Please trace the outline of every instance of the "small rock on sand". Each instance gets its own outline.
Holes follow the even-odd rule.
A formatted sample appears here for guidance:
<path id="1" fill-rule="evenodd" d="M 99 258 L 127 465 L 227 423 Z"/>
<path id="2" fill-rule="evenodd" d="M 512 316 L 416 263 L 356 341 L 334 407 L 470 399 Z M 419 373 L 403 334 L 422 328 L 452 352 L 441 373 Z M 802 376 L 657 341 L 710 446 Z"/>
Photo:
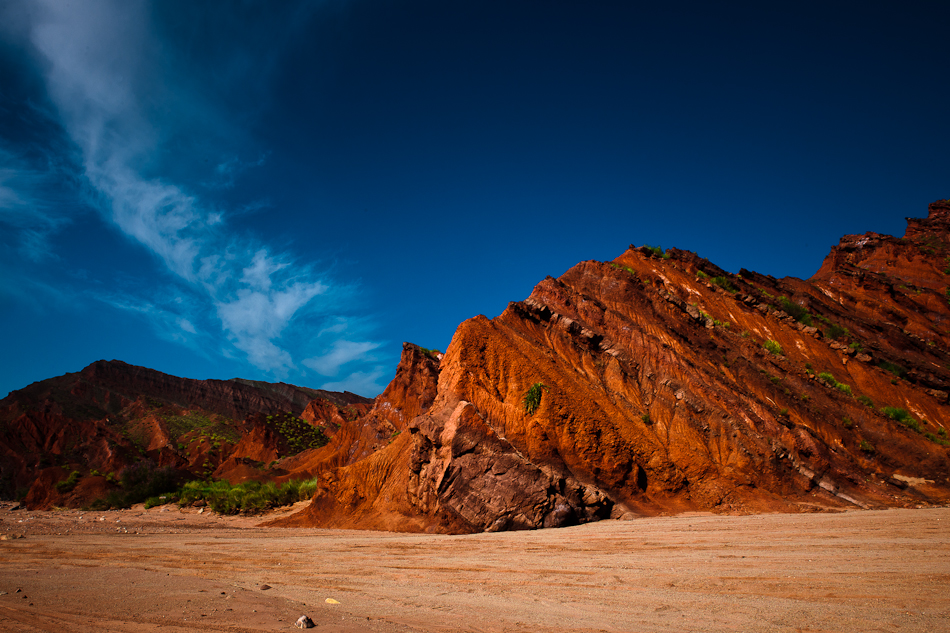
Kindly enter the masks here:
<path id="1" fill-rule="evenodd" d="M 295 627 L 303 629 L 306 628 L 312 628 L 316 626 L 311 619 L 306 615 L 302 615 L 295 623 Z"/>

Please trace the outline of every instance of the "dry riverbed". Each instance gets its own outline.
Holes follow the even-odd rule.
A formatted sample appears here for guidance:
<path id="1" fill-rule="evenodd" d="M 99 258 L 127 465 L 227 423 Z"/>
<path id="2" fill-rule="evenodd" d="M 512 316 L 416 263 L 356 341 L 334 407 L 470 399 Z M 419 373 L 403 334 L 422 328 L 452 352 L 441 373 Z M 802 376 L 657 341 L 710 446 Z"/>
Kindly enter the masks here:
<path id="1" fill-rule="evenodd" d="M 686 515 L 605 522 L 563 529 L 465 536 L 441 536 L 351 531 L 259 528 L 261 517 L 224 517 L 171 507 L 102 512 L 12 510 L 8 503 L 0 509 L 0 631 L 88 632 L 269 631 L 291 630 L 299 615 L 308 614 L 322 632 L 487 631 L 950 631 L 950 512 L 948 508 L 741 516 Z"/>

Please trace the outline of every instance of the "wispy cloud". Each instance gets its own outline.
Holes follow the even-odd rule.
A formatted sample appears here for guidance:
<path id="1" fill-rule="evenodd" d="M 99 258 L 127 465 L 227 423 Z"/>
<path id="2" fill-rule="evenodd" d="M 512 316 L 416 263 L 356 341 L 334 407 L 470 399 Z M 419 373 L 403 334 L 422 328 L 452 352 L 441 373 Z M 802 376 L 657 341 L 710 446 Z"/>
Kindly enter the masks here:
<path id="1" fill-rule="evenodd" d="M 328 313 L 313 304 L 339 297 L 340 291 L 312 266 L 228 225 L 229 210 L 200 192 L 209 182 L 196 177 L 191 186 L 174 176 L 188 169 L 168 169 L 160 159 L 169 140 L 192 136 L 207 122 L 228 118 L 207 113 L 214 108 L 193 91 L 194 79 L 181 80 L 165 52 L 167 46 L 151 25 L 152 8 L 145 3 L 122 0 L 89 0 L 73 3 L 46 0 L 23 4 L 16 15 L 39 58 L 48 93 L 58 112 L 61 125 L 79 152 L 82 176 L 91 188 L 94 204 L 116 228 L 149 251 L 186 293 L 197 296 L 217 319 L 221 334 L 254 365 L 281 378 L 296 365 L 283 340 L 289 328 L 309 315 Z M 25 248 L 39 258 L 44 251 L 44 237 L 59 228 L 66 219 L 36 210 L 41 207 L 23 196 L 30 190 L 26 172 L 4 169 L 0 153 L 0 208 L 7 223 L 18 223 Z M 106 300 L 115 307 L 147 315 L 164 338 L 190 344 L 205 331 L 198 319 L 151 298 L 113 297 Z M 379 346 L 376 342 L 325 341 L 315 345 L 330 347 L 304 363 L 325 376 L 336 376 L 340 368 Z M 241 173 L 264 164 L 268 152 L 260 151 L 256 160 L 241 160 L 242 153 L 219 146 L 210 188 L 230 188 Z M 379 379 L 373 371 L 352 379 L 368 385 Z M 170 109 L 174 114 L 160 118 L 154 113 Z M 209 131 L 208 145 L 214 145 L 215 132 Z M 176 156 L 188 161 L 187 153 L 178 150 Z"/>
<path id="2" fill-rule="evenodd" d="M 314 298 L 325 291 L 326 287 L 318 282 L 296 282 L 282 285 L 277 289 L 272 289 L 269 278 L 265 289 L 243 288 L 237 291 L 236 297 L 217 304 L 217 312 L 234 345 L 246 353 L 253 364 L 279 373 L 291 368 L 293 364 L 290 354 L 277 346 L 274 342 L 298 311 Z"/>
<path id="3" fill-rule="evenodd" d="M 161 304 L 143 300 L 126 295 L 98 293 L 94 298 L 117 309 L 136 314 L 145 319 L 159 337 L 165 340 L 183 345 L 202 355 L 207 356 L 206 346 L 210 337 L 205 332 L 199 332 L 191 319 L 187 316 L 188 308 L 182 301 L 172 301 Z"/>
<path id="4" fill-rule="evenodd" d="M 0 147 L 0 226 L 5 227 L 11 242 L 21 257 L 36 262 L 55 257 L 49 239 L 69 223 L 70 219 L 61 205 L 56 204 L 56 191 L 62 187 L 61 181 L 62 175 L 55 169 L 35 167 L 26 159 Z"/>
<path id="5" fill-rule="evenodd" d="M 232 156 L 220 163 L 215 168 L 215 179 L 204 184 L 209 187 L 226 189 L 234 186 L 238 176 L 244 172 L 255 167 L 260 167 L 264 165 L 268 157 L 268 153 L 264 153 L 256 161 L 245 161 L 236 156 Z"/>
<path id="6" fill-rule="evenodd" d="M 380 343 L 368 342 L 356 342 L 345 340 L 336 340 L 327 354 L 303 360 L 303 363 L 318 373 L 325 376 L 336 376 L 342 366 L 358 359 L 365 359 L 368 353 L 379 347 Z"/>

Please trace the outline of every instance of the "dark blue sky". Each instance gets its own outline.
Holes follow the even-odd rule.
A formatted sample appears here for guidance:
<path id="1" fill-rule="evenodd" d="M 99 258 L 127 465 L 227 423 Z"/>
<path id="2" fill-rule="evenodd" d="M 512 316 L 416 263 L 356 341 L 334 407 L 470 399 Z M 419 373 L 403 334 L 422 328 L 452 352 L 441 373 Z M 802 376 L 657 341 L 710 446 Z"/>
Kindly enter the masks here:
<path id="1" fill-rule="evenodd" d="M 923 216 L 930 201 L 950 196 L 950 55 L 947 44 L 950 5 L 945 2 L 730 2 L 464 2 L 358 1 L 230 3 L 12 0 L 0 10 L 0 394 L 111 357 L 185 377 L 278 380 L 375 396 L 393 375 L 402 341 L 444 349 L 460 321 L 480 313 L 494 317 L 546 275 L 559 275 L 582 259 L 613 259 L 632 243 L 692 249 L 732 272 L 744 267 L 777 276 L 810 277 L 841 234 L 871 231 L 902 235 L 905 216 Z"/>

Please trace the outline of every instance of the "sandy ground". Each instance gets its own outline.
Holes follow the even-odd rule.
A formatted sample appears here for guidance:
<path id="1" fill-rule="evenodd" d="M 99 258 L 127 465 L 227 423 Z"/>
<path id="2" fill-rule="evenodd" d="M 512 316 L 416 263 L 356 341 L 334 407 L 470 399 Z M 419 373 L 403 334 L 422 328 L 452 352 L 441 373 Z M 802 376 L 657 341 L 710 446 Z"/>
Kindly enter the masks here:
<path id="1" fill-rule="evenodd" d="M 300 614 L 310 615 L 320 631 L 352 632 L 457 631 L 950 631 L 950 508 L 868 511 L 833 514 L 779 514 L 733 517 L 692 515 L 612 521 L 565 529 L 467 536 L 439 536 L 350 531 L 257 528 L 260 517 L 226 518 L 173 507 L 104 512 L 10 510 L 9 503 L 0 513 L 0 631 L 100 632 L 289 631 Z"/>

